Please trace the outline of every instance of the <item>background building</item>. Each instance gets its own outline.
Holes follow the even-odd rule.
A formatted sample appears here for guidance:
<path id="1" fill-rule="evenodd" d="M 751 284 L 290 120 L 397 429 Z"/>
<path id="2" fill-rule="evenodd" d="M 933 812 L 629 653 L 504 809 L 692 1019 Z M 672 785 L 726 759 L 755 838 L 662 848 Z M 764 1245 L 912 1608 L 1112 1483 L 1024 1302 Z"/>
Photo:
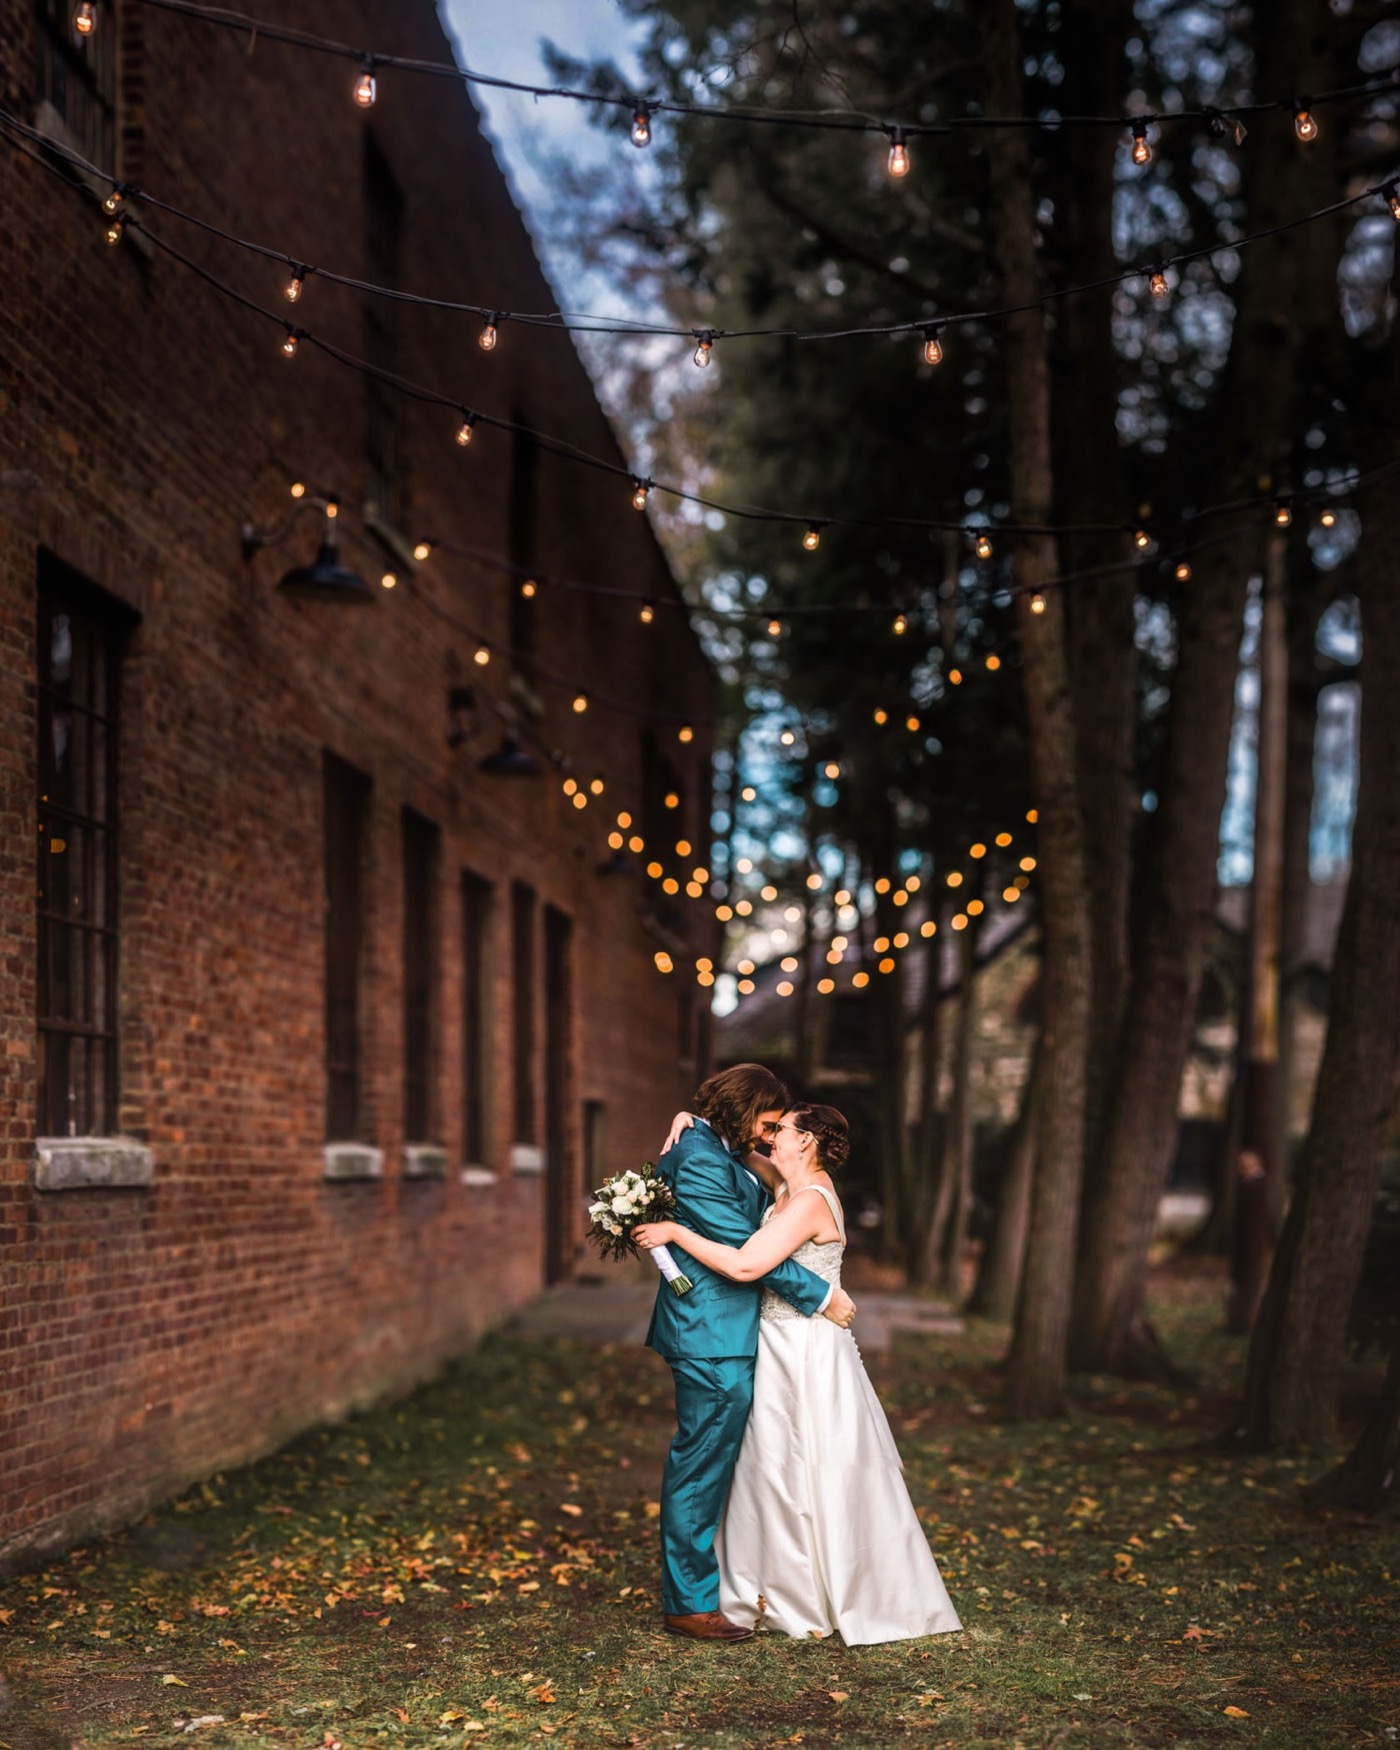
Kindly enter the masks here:
<path id="1" fill-rule="evenodd" d="M 371 108 L 352 99 L 359 67 L 124 0 L 103 0 L 87 38 L 59 0 L 0 0 L 0 198 L 9 217 L 0 319 L 0 1031 L 0 1555 L 75 1535 L 351 1405 L 421 1377 L 574 1262 L 596 1176 L 646 1157 L 705 1067 L 708 1046 L 694 961 L 714 951 L 709 905 L 665 893 L 639 866 L 653 856 L 686 875 L 677 845 L 707 834 L 711 678 L 631 482 L 561 452 L 624 463 L 568 335 L 501 318 L 494 350 L 479 345 L 481 318 L 357 292 L 329 274 L 521 314 L 557 308 L 464 89 L 453 81 L 383 77 Z M 450 58 L 432 4 L 347 3 L 336 8 L 336 34 L 406 56 Z M 340 563 L 370 583 L 367 605 L 294 599 L 278 587 L 328 533 L 323 500 L 335 501 Z M 261 257 L 128 191 L 115 247 L 100 200 L 121 183 L 275 252 Z M 608 847 L 621 809 L 648 841 L 643 858 Z M 324 9 L 293 3 L 278 22 L 324 28 Z M 286 539 L 244 555 L 239 531 L 284 532 Z M 447 404 L 420 401 L 390 380 L 433 386 Z M 312 269 L 295 306 L 283 294 L 296 265 Z M 72 172 L 64 148 L 101 167 L 96 179 Z M 483 415 L 463 446 L 463 408 Z"/>

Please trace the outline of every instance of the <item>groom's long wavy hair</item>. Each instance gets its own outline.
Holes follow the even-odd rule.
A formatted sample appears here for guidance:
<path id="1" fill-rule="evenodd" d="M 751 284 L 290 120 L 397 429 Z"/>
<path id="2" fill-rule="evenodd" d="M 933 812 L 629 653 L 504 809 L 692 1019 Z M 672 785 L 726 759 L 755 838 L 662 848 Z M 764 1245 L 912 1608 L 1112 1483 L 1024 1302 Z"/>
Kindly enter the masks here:
<path id="1" fill-rule="evenodd" d="M 758 1114 L 771 1110 L 785 1111 L 789 1102 L 788 1090 L 779 1078 L 763 1066 L 752 1063 L 743 1063 L 726 1068 L 707 1079 L 695 1093 L 691 1110 L 711 1124 L 717 1133 L 736 1149 L 743 1150 L 756 1138 Z"/>

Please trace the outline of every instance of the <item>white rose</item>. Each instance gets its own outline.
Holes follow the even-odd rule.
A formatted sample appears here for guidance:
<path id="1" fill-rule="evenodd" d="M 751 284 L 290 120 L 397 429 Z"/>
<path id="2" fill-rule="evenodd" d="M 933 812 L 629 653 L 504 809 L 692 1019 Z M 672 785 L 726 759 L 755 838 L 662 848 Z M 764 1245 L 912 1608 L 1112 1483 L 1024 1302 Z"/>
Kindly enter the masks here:
<path id="1" fill-rule="evenodd" d="M 605 1202 L 598 1201 L 590 1205 L 588 1212 L 591 1217 L 595 1218 L 603 1214 L 607 1211 L 608 1206 Z"/>
<path id="2" fill-rule="evenodd" d="M 615 1214 L 624 1215 L 631 1215 L 634 1211 L 634 1205 L 628 1196 L 617 1196 L 612 1199 L 611 1208 Z"/>

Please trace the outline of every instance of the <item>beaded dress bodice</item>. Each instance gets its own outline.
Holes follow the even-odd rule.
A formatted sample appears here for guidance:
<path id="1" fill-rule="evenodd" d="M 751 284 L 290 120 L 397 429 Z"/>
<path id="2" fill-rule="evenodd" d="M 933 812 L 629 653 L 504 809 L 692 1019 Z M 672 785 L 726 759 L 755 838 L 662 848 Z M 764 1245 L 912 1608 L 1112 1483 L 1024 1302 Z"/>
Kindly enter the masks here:
<path id="1" fill-rule="evenodd" d="M 840 1286 L 842 1260 L 845 1247 L 841 1240 L 821 1243 L 808 1239 L 791 1256 L 792 1260 L 834 1286 Z M 760 1320 L 765 1321 L 803 1319 L 808 1317 L 766 1286 L 761 1295 Z M 776 1206 L 770 1206 L 762 1218 L 765 1225 L 775 1211 Z M 824 1200 L 831 1204 L 823 1190 Z"/>

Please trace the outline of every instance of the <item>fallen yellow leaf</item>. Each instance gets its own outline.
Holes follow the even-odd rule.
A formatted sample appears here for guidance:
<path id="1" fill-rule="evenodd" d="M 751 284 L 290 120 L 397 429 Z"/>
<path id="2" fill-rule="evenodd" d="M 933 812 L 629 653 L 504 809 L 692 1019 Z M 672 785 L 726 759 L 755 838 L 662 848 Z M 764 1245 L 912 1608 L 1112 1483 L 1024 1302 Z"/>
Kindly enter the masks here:
<path id="1" fill-rule="evenodd" d="M 849 1698 L 849 1692 L 838 1690 L 828 1691 L 830 1699 L 834 1702 L 838 1703 L 843 1702 Z"/>
<path id="2" fill-rule="evenodd" d="M 166 1674 L 160 1679 L 162 1686 L 174 1686 L 187 1687 L 188 1685 L 184 1681 L 174 1674 Z"/>
<path id="3" fill-rule="evenodd" d="M 446 1710 L 439 1716 L 438 1724 L 443 1726 L 451 1724 L 464 1718 L 464 1711 L 453 1708 Z"/>
<path id="4" fill-rule="evenodd" d="M 573 1517 L 580 1517 L 583 1513 L 582 1507 L 576 1504 L 570 1502 L 560 1503 L 559 1511 Z"/>
<path id="5" fill-rule="evenodd" d="M 1250 1718 L 1249 1712 L 1231 1704 L 1223 1709 L 1224 1714 L 1231 1717 L 1240 1718 Z"/>

